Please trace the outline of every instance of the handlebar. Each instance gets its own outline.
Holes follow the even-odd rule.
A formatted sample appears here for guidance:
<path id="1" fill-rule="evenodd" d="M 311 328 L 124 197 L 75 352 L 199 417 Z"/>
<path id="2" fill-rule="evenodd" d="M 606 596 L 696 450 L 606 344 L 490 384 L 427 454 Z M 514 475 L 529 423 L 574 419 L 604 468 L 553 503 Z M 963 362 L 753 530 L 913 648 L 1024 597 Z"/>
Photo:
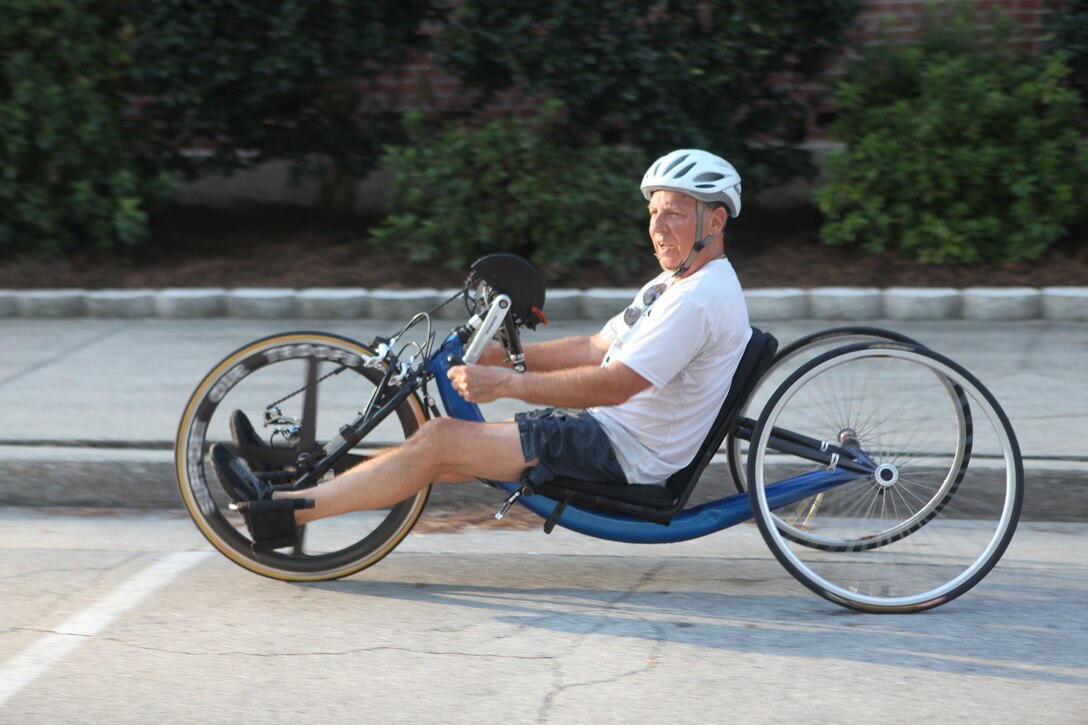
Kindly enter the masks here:
<path id="1" fill-rule="evenodd" d="M 505 352 L 505 360 L 518 374 L 525 371 L 525 356 L 519 333 L 519 324 L 513 311 L 513 304 L 510 296 L 504 293 L 496 293 L 485 285 L 481 285 L 477 301 L 487 304 L 485 311 L 480 304 L 473 305 L 477 310 L 467 322 L 451 332 L 461 341 L 455 352 L 447 349 L 442 353 L 445 367 L 478 363 L 492 339 L 498 338 Z M 413 356 L 407 363 L 399 359 L 400 354 L 392 351 L 401 336 L 421 319 L 430 320 L 430 313 L 420 313 L 392 338 L 375 338 L 372 344 L 376 349 L 376 354 L 363 359 L 363 366 L 390 369 L 390 382 L 397 383 L 407 378 L 416 368 L 414 362 L 420 358 Z M 424 359 L 430 358 L 430 343 L 416 346 Z"/>
<path id="2" fill-rule="evenodd" d="M 506 294 L 499 294 L 491 301 L 484 319 L 475 314 L 459 331 L 460 337 L 468 345 L 463 355 L 458 359 L 449 361 L 452 365 L 463 364 L 476 364 L 482 356 L 489 342 L 498 336 L 505 352 L 505 360 L 518 373 L 525 372 L 525 356 L 517 324 L 511 312 L 511 300 Z"/>

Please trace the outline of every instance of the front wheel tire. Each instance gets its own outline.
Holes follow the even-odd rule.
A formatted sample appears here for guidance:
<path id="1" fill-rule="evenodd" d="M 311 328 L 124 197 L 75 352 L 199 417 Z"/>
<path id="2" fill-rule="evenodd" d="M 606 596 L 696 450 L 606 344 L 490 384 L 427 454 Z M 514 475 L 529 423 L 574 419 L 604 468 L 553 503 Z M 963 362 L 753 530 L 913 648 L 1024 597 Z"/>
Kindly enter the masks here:
<path id="1" fill-rule="evenodd" d="M 288 581 L 318 581 L 349 576 L 380 561 L 407 536 L 425 507 L 430 487 L 385 510 L 358 512 L 313 522 L 303 528 L 300 544 L 294 549 L 255 554 L 241 516 L 229 508 L 230 501 L 216 479 L 207 454 L 212 444 L 223 443 L 248 462 L 251 468 L 289 483 L 295 477 L 298 456 L 318 449 L 364 409 L 382 379 L 382 371 L 362 364 L 374 352 L 358 342 L 334 334 L 301 332 L 271 336 L 252 342 L 224 358 L 198 385 L 184 409 L 175 443 L 175 468 L 182 501 L 200 531 L 214 547 L 238 565 L 261 575 Z M 427 417 L 422 403 L 412 395 L 335 466 L 337 474 L 380 449 L 398 445 L 421 426 Z M 242 410 L 265 440 L 260 447 L 236 446 L 231 437 L 229 419 L 233 410 Z"/>

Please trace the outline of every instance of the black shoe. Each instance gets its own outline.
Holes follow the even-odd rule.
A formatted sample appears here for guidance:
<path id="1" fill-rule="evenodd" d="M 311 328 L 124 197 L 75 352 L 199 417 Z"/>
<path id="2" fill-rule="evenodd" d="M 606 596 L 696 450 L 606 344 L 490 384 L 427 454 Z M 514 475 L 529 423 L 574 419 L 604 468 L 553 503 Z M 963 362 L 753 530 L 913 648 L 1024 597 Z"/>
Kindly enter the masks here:
<path id="1" fill-rule="evenodd" d="M 253 471 L 263 472 L 277 469 L 275 465 L 267 462 L 263 454 L 272 448 L 259 435 L 246 415 L 240 410 L 234 410 L 230 415 L 229 422 L 232 438 L 239 453 Z"/>
<path id="2" fill-rule="evenodd" d="M 265 500 L 271 499 L 272 490 L 270 485 L 256 477 L 242 462 L 239 458 L 232 454 L 227 447 L 221 444 L 215 444 L 210 451 L 210 455 L 213 469 L 222 487 L 234 502 Z"/>
<path id="3" fill-rule="evenodd" d="M 315 504 L 312 499 L 286 498 L 272 499 L 272 487 L 259 479 L 223 444 L 215 444 L 210 452 L 213 469 L 222 487 L 236 503 L 251 537 L 251 549 L 256 553 L 265 553 L 284 548 L 297 548 L 300 544 L 299 529 L 295 522 L 295 511 L 306 508 L 313 508 Z"/>

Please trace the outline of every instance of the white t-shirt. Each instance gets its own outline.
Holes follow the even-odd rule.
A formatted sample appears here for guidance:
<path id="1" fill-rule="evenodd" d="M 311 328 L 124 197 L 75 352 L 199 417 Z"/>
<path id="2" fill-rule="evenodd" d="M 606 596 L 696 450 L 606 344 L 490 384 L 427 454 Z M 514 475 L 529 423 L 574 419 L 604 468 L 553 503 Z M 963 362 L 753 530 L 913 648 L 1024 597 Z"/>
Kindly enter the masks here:
<path id="1" fill-rule="evenodd" d="M 728 259 L 720 258 L 708 263 L 687 278 L 673 281 L 672 272 L 663 272 L 644 286 L 634 300 L 633 307 L 643 309 L 630 326 L 622 312 L 607 322 L 601 332 L 610 345 L 602 366 L 619 360 L 652 384 L 620 405 L 591 408 L 588 412 L 601 424 L 613 444 L 618 459 L 630 483 L 660 483 L 693 460 L 727 394 L 732 379 L 751 334 L 747 309 L 739 281 Z M 650 305 L 644 306 L 648 289 L 666 287 Z M 628 320 L 636 314 L 627 311 Z"/>

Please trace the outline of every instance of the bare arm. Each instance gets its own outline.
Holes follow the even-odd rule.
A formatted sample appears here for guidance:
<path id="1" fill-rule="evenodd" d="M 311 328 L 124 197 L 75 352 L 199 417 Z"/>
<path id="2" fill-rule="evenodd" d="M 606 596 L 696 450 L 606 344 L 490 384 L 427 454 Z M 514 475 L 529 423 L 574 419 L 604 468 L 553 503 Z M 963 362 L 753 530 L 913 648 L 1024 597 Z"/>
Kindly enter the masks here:
<path id="1" fill-rule="evenodd" d="M 524 348 L 527 369 L 534 372 L 560 370 L 583 366 L 599 366 L 605 355 L 609 346 L 602 334 L 598 333 L 592 336 L 579 336 L 526 344 Z M 501 346 L 496 342 L 491 342 L 479 360 L 479 365 L 501 365 L 504 361 L 504 353 Z"/>
<path id="2" fill-rule="evenodd" d="M 455 388 L 466 400 L 483 404 L 504 396 L 534 404 L 574 408 L 584 408 L 619 404 L 651 385 L 647 380 L 622 363 L 612 362 L 608 366 L 586 365 L 558 370 L 518 374 L 508 369 L 474 365 L 456 366 L 449 371 L 448 376 Z"/>

